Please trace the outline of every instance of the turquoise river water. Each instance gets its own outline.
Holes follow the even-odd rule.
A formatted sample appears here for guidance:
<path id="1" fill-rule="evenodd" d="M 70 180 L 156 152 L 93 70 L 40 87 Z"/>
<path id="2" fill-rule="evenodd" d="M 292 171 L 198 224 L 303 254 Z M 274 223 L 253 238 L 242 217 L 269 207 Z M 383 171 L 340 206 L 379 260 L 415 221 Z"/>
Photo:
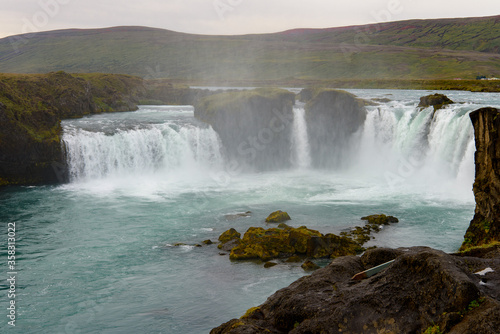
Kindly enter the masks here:
<path id="1" fill-rule="evenodd" d="M 194 247 L 206 239 L 216 240 L 221 233 L 232 226 L 242 233 L 250 226 L 266 226 L 263 219 L 271 212 L 280 209 L 290 213 L 292 226 L 307 226 L 325 233 L 338 233 L 361 223 L 360 216 L 382 213 L 398 216 L 400 223 L 384 228 L 368 245 L 399 247 L 423 245 L 451 252 L 458 248 L 474 211 L 472 187 L 474 176 L 474 139 L 468 113 L 483 106 L 500 107 L 500 94 L 445 92 L 456 103 L 432 116 L 432 109 L 417 111 L 419 97 L 431 93 L 426 91 L 350 90 L 356 95 L 365 98 L 388 98 L 376 106 L 367 107 L 368 113 L 364 126 L 355 137 L 343 167 L 318 170 L 311 167 L 303 106 L 296 105 L 294 112 L 291 168 L 282 171 L 243 173 L 229 169 L 216 132 L 195 120 L 191 106 L 142 106 L 138 111 L 99 115 L 62 122 L 71 182 L 58 186 L 16 187 L 0 190 L 0 209 L 3 232 L 0 268 L 3 276 L 1 282 L 1 333 L 208 333 L 211 328 L 243 314 L 249 308 L 264 302 L 268 296 L 306 274 L 298 264 L 281 264 L 268 269 L 256 262 L 232 262 L 214 246 Z M 8 223 L 16 223 L 15 328 L 8 324 L 9 290 L 7 259 Z M 225 215 L 252 211 L 249 217 L 229 219 Z"/>

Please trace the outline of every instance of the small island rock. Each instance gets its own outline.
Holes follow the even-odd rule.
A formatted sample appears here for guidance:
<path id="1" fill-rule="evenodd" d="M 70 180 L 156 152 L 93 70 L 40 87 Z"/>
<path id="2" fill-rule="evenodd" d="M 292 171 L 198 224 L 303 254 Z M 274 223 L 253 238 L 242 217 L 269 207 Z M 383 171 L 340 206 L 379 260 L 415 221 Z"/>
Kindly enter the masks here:
<path id="1" fill-rule="evenodd" d="M 287 212 L 284 212 L 280 210 L 279 210 L 272 213 L 267 217 L 265 221 L 268 223 L 281 223 L 288 220 L 292 220 L 291 219 Z"/>

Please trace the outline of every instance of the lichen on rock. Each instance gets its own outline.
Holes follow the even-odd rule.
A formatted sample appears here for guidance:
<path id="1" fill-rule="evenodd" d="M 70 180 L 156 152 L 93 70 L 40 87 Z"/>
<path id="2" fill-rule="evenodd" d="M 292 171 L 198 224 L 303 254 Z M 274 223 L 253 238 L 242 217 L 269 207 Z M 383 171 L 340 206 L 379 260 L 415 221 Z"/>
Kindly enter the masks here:
<path id="1" fill-rule="evenodd" d="M 220 243 L 217 247 L 224 250 L 229 251 L 235 246 L 240 243 L 241 239 L 240 241 L 241 234 L 238 232 L 233 228 L 231 228 L 220 235 L 218 239 Z"/>
<path id="2" fill-rule="evenodd" d="M 250 260 L 257 259 L 265 262 L 277 258 L 289 258 L 295 256 L 299 256 L 315 258 L 325 258 L 356 254 L 364 250 L 359 244 L 350 238 L 343 236 L 339 236 L 332 234 L 323 235 L 318 231 L 310 229 L 304 226 L 296 228 L 288 227 L 263 229 L 262 227 L 250 227 L 240 240 L 239 233 L 233 229 L 223 233 L 219 239 L 224 242 L 219 245 L 219 248 L 229 250 L 226 246 L 230 244 L 230 260 Z"/>
<path id="3" fill-rule="evenodd" d="M 288 213 L 280 210 L 279 210 L 270 214 L 265 220 L 268 223 L 281 223 L 288 220 L 292 220 L 291 219 Z"/>

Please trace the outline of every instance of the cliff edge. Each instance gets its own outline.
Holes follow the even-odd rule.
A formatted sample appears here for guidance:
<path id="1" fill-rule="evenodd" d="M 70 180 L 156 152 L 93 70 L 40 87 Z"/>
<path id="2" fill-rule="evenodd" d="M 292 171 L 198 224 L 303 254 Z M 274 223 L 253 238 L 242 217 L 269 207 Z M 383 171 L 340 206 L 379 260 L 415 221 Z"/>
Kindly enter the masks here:
<path id="1" fill-rule="evenodd" d="M 465 235 L 461 250 L 475 246 L 479 246 L 500 241 L 500 110 L 493 108 L 482 108 L 471 113 L 470 117 L 474 127 L 476 147 L 475 160 L 475 180 L 473 188 L 475 197 L 476 205 L 475 214 Z"/>

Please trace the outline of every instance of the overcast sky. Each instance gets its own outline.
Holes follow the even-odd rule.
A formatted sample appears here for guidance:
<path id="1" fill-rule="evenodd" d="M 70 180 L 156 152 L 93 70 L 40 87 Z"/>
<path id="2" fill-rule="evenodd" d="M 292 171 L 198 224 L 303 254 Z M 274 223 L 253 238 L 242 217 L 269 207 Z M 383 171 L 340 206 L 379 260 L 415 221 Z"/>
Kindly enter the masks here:
<path id="1" fill-rule="evenodd" d="M 126 0 L 0 0 L 0 37 L 30 32 L 72 28 L 98 28 L 125 25 L 135 25 L 161 28 L 183 32 L 203 34 L 238 34 L 276 32 L 294 28 L 321 28 L 413 19 L 486 16 L 500 15 L 500 0 L 307 0 L 138 0 L 134 1 Z"/>

